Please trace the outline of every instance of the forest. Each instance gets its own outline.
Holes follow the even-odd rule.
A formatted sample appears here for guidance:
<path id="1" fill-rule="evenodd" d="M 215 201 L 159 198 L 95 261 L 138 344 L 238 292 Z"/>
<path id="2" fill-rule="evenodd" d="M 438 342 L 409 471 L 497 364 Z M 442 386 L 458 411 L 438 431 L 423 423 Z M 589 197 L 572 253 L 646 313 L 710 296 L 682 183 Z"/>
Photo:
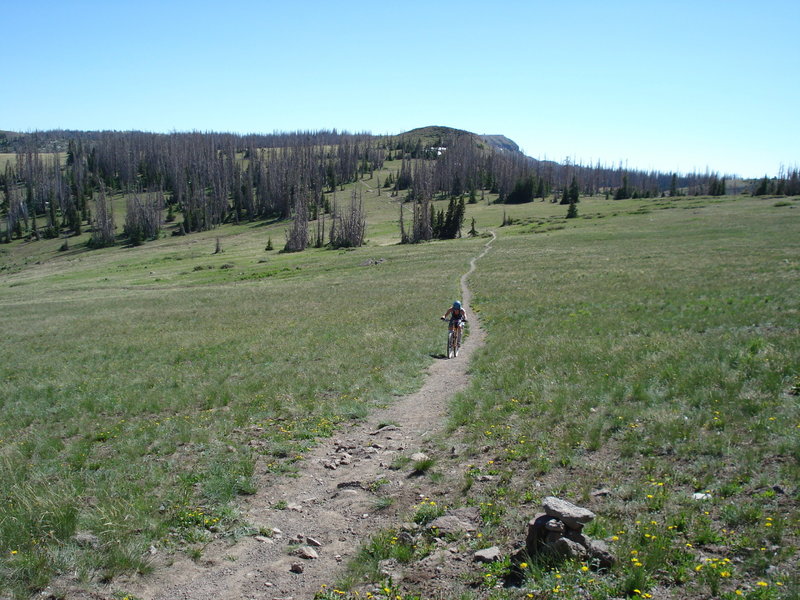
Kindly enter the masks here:
<path id="1" fill-rule="evenodd" d="M 90 228 L 89 247 L 105 247 L 124 240 L 134 246 L 160 235 L 166 223 L 175 222 L 174 234 L 183 235 L 212 229 L 224 223 L 261 220 L 294 219 L 287 233 L 285 251 L 300 251 L 309 246 L 359 246 L 364 242 L 365 226 L 361 201 L 354 193 L 343 202 L 335 196 L 344 186 L 383 168 L 385 163 L 394 160 L 399 167 L 378 185 L 401 202 L 399 241 L 412 242 L 460 236 L 465 198 L 473 204 L 490 192 L 502 203 L 521 203 L 541 199 L 565 204 L 577 202 L 580 195 L 604 194 L 616 199 L 726 194 L 726 176 L 713 172 L 685 174 L 630 170 L 621 166 L 571 164 L 533 159 L 493 138 L 445 127 L 428 127 L 393 136 L 327 131 L 303 131 L 265 135 L 200 132 L 179 133 L 48 131 L 23 134 L 0 132 L 0 148 L 7 158 L 1 172 L 0 241 L 62 237 L 67 250 L 70 238 Z M 776 177 L 748 182 L 749 190 L 753 195 L 792 195 L 800 193 L 800 177 L 796 168 Z M 114 193 L 128 194 L 121 237 L 109 196 Z M 433 198 L 452 198 L 447 214 L 434 212 Z"/>

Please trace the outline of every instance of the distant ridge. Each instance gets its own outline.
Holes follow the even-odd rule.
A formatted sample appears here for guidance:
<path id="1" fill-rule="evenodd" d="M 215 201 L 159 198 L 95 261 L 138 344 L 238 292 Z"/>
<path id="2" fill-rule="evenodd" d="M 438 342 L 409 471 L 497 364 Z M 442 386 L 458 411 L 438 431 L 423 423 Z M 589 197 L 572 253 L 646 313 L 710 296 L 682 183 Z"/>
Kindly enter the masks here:
<path id="1" fill-rule="evenodd" d="M 464 130 L 443 126 L 427 126 L 410 130 L 394 137 L 404 137 L 408 138 L 421 139 L 424 145 L 433 147 L 442 146 L 446 146 L 456 138 L 462 136 L 468 136 L 474 139 L 477 144 L 484 144 L 495 149 L 515 153 L 520 153 L 519 145 L 504 135 L 496 134 L 477 134 Z"/>

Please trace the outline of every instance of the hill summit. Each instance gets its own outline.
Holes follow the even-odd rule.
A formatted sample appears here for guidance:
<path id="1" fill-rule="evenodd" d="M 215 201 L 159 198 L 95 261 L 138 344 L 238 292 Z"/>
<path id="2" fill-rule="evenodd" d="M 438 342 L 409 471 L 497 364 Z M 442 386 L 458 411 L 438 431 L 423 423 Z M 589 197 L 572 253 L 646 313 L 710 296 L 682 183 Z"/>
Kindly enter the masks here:
<path id="1" fill-rule="evenodd" d="M 420 139 L 425 146 L 436 147 L 447 147 L 456 137 L 467 136 L 473 138 L 476 144 L 488 146 L 498 150 L 516 153 L 520 152 L 519 145 L 504 135 L 498 134 L 478 134 L 464 130 L 443 126 L 427 126 L 413 129 L 398 135 L 397 137 Z"/>

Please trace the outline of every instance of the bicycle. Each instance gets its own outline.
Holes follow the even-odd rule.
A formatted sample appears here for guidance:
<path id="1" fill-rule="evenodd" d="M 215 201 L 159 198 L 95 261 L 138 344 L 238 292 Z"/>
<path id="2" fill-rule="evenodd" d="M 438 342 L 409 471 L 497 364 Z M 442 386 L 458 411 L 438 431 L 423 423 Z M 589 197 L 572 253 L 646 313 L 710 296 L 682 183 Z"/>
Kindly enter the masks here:
<path id="1" fill-rule="evenodd" d="M 462 339 L 463 329 L 463 325 L 466 321 L 466 319 L 458 319 L 448 324 L 449 328 L 447 341 L 446 358 L 450 359 L 458 356 Z M 443 321 L 447 321 L 447 319 L 442 318 Z"/>

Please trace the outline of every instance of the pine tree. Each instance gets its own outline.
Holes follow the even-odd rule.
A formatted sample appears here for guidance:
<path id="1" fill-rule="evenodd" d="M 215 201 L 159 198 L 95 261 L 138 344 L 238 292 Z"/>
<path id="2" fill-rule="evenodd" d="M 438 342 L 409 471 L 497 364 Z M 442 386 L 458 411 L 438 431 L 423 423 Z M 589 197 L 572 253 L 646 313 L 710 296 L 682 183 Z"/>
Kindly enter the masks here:
<path id="1" fill-rule="evenodd" d="M 578 213 L 577 206 L 575 202 L 570 202 L 566 216 L 567 219 L 574 218 L 578 217 Z"/>
<path id="2" fill-rule="evenodd" d="M 579 202 L 579 188 L 577 180 L 575 176 L 573 176 L 571 183 L 569 187 L 569 195 L 568 193 L 569 202 L 573 204 Z"/>

